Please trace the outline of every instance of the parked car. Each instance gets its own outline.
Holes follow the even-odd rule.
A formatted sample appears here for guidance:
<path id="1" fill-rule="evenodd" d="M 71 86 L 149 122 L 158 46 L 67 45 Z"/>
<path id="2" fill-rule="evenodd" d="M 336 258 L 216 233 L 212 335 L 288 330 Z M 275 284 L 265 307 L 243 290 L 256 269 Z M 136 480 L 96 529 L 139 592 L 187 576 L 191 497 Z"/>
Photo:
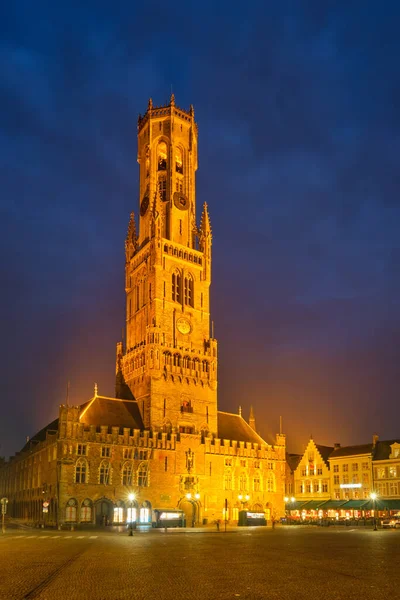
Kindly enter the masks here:
<path id="1" fill-rule="evenodd" d="M 382 527 L 385 528 L 400 528 L 400 513 L 397 514 L 386 518 L 385 517 L 382 521 Z"/>

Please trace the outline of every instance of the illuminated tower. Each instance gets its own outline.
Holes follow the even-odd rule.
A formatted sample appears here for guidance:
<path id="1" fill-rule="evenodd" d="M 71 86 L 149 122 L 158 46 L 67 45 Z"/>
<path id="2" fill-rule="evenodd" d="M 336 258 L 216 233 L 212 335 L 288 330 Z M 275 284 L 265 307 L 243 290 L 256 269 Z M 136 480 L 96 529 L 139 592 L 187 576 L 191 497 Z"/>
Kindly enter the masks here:
<path id="1" fill-rule="evenodd" d="M 158 430 L 175 430 L 188 433 L 217 432 L 217 341 L 210 336 L 209 290 L 211 281 L 211 251 L 212 235 L 207 207 L 205 203 L 198 228 L 196 222 L 195 174 L 197 168 L 197 128 L 192 105 L 188 111 L 177 108 L 173 94 L 167 106 L 155 107 L 150 99 L 145 116 L 138 119 L 138 160 L 140 167 L 139 202 L 139 226 L 137 232 L 134 214 L 131 215 L 126 243 L 126 345 L 117 344 L 117 397 L 126 397 L 130 391 L 139 404 L 145 426 Z"/>

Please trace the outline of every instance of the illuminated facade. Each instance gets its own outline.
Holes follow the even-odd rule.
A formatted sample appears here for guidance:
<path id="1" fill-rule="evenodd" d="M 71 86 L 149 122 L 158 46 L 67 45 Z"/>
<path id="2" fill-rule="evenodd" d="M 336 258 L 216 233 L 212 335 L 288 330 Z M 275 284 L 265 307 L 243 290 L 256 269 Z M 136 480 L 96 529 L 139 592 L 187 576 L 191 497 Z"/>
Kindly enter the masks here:
<path id="1" fill-rule="evenodd" d="M 342 518 L 361 517 L 373 509 L 374 503 L 371 499 L 371 493 L 377 494 L 376 507 L 380 512 L 400 511 L 400 440 L 380 441 L 377 435 L 373 435 L 372 443 L 361 445 L 343 447 L 337 443 L 332 448 L 315 444 L 314 440 L 310 440 L 303 455 L 288 455 L 287 466 L 286 508 L 292 512 L 294 516 L 305 518 L 319 518 L 323 517 Z M 289 499 L 288 487 L 291 476 L 292 478 L 293 502 Z"/>
<path id="2" fill-rule="evenodd" d="M 100 396 L 96 388 L 93 398 L 81 406 L 61 406 L 58 419 L 34 437 L 0 472 L 0 491 L 9 498 L 10 511 L 13 516 L 35 521 L 43 520 L 42 507 L 44 498 L 49 503 L 47 519 L 54 523 L 120 523 L 133 519 L 143 524 L 154 522 L 158 514 L 184 512 L 187 526 L 225 518 L 235 523 L 242 508 L 276 518 L 284 515 L 285 436 L 279 433 L 269 444 L 256 433 L 253 413 L 247 423 L 241 414 L 219 412 L 217 402 L 218 347 L 210 326 L 209 294 L 212 262 L 212 234 L 208 210 L 205 203 L 198 226 L 196 215 L 197 127 L 192 106 L 189 111 L 178 108 L 173 95 L 168 106 L 154 107 L 150 99 L 146 114 L 138 120 L 138 159 L 140 171 L 138 223 L 131 214 L 125 246 L 126 342 L 117 344 L 115 398 Z"/>

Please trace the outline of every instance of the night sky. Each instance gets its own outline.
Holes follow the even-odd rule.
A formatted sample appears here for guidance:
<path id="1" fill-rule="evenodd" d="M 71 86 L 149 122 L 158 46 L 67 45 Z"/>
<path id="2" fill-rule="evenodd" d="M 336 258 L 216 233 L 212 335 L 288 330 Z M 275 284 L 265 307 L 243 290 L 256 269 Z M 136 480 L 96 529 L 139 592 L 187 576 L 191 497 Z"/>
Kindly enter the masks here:
<path id="1" fill-rule="evenodd" d="M 0 249 L 1 321 L 0 456 L 19 451 L 26 439 L 58 415 L 58 405 L 65 402 L 67 380 L 71 382 L 70 403 L 87 402 L 97 381 L 100 394 L 114 395 L 115 346 L 124 324 L 124 244 L 130 211 L 138 211 L 138 166 L 136 160 L 136 126 L 138 113 L 144 113 L 150 96 L 156 105 L 168 102 L 172 87 L 178 106 L 187 109 L 192 102 L 199 127 L 198 213 L 204 200 L 209 206 L 214 237 L 213 256 L 212 313 L 219 345 L 219 409 L 237 412 L 240 403 L 246 418 L 252 403 L 260 433 L 278 432 L 280 414 L 291 452 L 301 450 L 311 434 L 319 444 L 370 442 L 375 431 L 383 440 L 399 436 L 400 290 L 400 68 L 399 8 L 397 2 L 307 1 L 242 2 L 210 0 L 199 2 L 38 2 L 14 0 L 0 7 Z"/>

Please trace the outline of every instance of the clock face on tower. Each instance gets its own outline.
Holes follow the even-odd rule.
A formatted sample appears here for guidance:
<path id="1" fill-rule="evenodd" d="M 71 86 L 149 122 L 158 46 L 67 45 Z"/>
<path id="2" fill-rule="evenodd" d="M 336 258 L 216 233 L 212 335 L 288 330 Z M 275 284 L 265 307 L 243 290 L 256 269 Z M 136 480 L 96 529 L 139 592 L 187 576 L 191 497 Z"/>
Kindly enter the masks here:
<path id="1" fill-rule="evenodd" d="M 140 214 L 142 217 L 146 214 L 149 204 L 149 197 L 146 195 L 145 195 L 142 200 L 140 207 Z"/>
<path id="2" fill-rule="evenodd" d="M 190 333 L 191 329 L 191 325 L 189 321 L 185 318 L 181 317 L 182 318 L 178 318 L 176 322 L 176 326 L 179 332 L 183 334 L 187 334 Z"/>
<path id="3" fill-rule="evenodd" d="M 180 192 L 175 192 L 173 197 L 174 203 L 177 208 L 181 210 L 187 210 L 189 206 L 189 202 L 185 195 L 184 195 Z"/>

